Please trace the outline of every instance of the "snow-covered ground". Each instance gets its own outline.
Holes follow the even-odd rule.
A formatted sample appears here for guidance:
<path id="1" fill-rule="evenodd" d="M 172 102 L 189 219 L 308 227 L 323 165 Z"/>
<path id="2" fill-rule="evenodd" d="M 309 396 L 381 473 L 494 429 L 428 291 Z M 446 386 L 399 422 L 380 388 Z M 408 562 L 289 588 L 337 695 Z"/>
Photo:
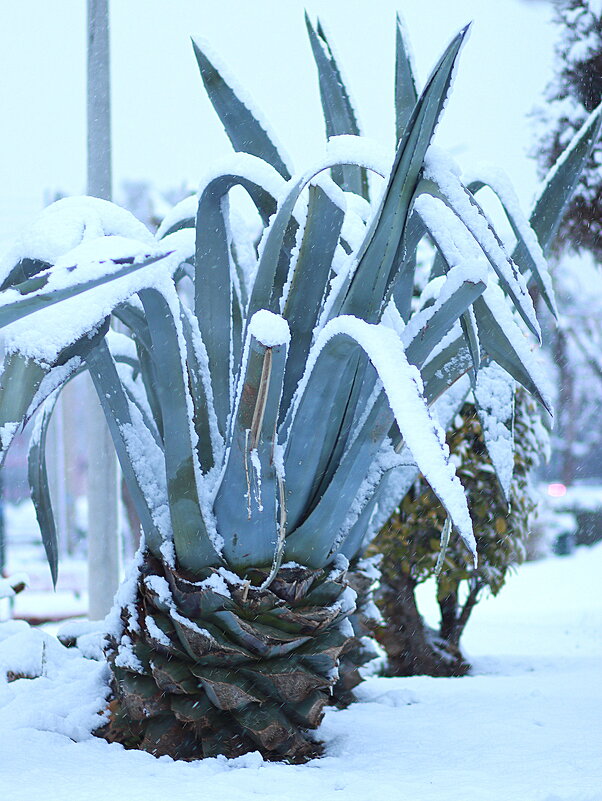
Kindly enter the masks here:
<path id="1" fill-rule="evenodd" d="M 602 546 L 578 550 L 573 556 L 526 564 L 496 599 L 487 599 L 477 607 L 466 635 L 466 648 L 475 665 L 474 675 L 460 679 L 405 678 L 397 679 L 370 678 L 359 690 L 360 701 L 344 711 L 329 709 L 318 735 L 327 743 L 325 756 L 302 767 L 263 762 L 257 753 L 233 760 L 211 759 L 196 763 L 179 763 L 97 740 L 89 735 L 106 690 L 104 666 L 63 648 L 52 637 L 21 622 L 0 623 L 0 673 L 10 669 L 37 673 L 43 663 L 43 677 L 0 683 L 0 797 L 50 801 L 204 799 L 215 801 L 277 800 L 414 801 L 601 801 L 602 792 L 602 597 L 600 591 Z"/>

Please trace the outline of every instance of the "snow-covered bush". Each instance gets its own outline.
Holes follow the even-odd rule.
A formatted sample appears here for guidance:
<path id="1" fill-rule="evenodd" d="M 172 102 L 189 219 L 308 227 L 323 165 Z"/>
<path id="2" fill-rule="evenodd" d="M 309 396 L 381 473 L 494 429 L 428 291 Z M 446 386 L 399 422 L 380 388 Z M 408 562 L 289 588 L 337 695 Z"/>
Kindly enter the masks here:
<path id="1" fill-rule="evenodd" d="M 467 400 L 449 428 L 447 440 L 469 502 L 479 557 L 478 565 L 473 565 L 465 548 L 456 540 L 450 540 L 442 554 L 436 546 L 445 523 L 445 512 L 422 479 L 416 480 L 371 547 L 382 553 L 381 567 L 382 575 L 378 596 L 384 619 L 377 635 L 388 654 L 387 672 L 392 675 L 462 675 L 470 668 L 460 649 L 460 640 L 475 606 L 487 592 L 497 596 L 505 582 L 507 573 L 525 560 L 539 494 L 534 487 L 532 472 L 545 452 L 548 437 L 533 399 L 519 386 L 510 399 L 514 447 L 507 452 L 513 462 L 509 484 L 502 489 L 487 449 L 485 430 L 474 402 Z M 431 630 L 422 616 L 417 589 L 430 579 L 434 579 L 434 591 L 440 614 L 439 627 Z"/>

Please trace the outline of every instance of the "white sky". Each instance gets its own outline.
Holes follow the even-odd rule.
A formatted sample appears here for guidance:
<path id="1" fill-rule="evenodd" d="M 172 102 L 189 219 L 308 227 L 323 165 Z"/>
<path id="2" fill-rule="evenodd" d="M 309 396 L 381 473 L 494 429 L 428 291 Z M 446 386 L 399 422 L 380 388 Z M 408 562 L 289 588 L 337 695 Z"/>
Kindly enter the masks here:
<path id="1" fill-rule="evenodd" d="M 467 22 L 474 19 L 472 34 L 462 54 L 457 81 L 436 141 L 439 145 L 450 148 L 463 164 L 475 159 L 492 161 L 507 170 L 524 205 L 528 205 L 535 188 L 535 167 L 525 154 L 533 142 L 532 124 L 525 117 L 539 100 L 550 75 L 555 32 L 549 23 L 550 7 L 545 3 L 512 0 L 327 0 L 219 0 L 112 0 L 112 64 L 115 186 L 128 179 L 152 181 L 161 190 L 187 183 L 195 184 L 210 162 L 229 153 L 229 144 L 204 94 L 189 40 L 191 34 L 204 37 L 259 106 L 299 170 L 322 150 L 323 132 L 315 72 L 303 20 L 304 6 L 314 20 L 318 14 L 329 32 L 351 88 L 364 133 L 387 147 L 393 147 L 393 111 L 394 13 L 399 8 L 406 19 L 422 82 L 449 40 Z M 85 190 L 85 0 L 21 0 L 17 3 L 3 3 L 0 31 L 0 107 L 3 123 L 0 134 L 0 246 L 29 220 L 56 190 L 77 195 Z"/>

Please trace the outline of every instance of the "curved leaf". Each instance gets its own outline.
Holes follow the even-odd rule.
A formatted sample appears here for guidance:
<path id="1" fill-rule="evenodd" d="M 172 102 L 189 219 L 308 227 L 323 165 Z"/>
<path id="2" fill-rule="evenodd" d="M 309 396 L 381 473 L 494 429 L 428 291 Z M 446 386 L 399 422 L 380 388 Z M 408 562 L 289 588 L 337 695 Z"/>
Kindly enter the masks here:
<path id="1" fill-rule="evenodd" d="M 493 363 L 485 366 L 477 373 L 474 389 L 475 403 L 485 444 L 506 502 L 510 505 L 510 493 L 514 464 L 514 420 L 515 380 L 498 364 Z"/>
<path id="2" fill-rule="evenodd" d="M 474 310 L 478 328 L 480 341 L 485 352 L 537 398 L 547 411 L 551 414 L 551 404 L 544 387 L 541 372 L 525 336 L 513 318 L 499 287 L 491 284 L 482 296 L 475 301 Z"/>
<path id="3" fill-rule="evenodd" d="M 196 231 L 195 276 L 195 311 L 202 339 L 207 351 L 217 418 L 220 433 L 224 436 L 231 403 L 230 398 L 232 381 L 230 360 L 232 331 L 231 327 L 232 289 L 230 239 L 227 220 L 225 216 L 224 199 L 234 186 L 242 186 L 251 196 L 265 220 L 276 208 L 275 199 L 264 187 L 240 174 L 232 173 L 221 175 L 209 182 L 201 194 L 198 205 Z"/>
<path id="4" fill-rule="evenodd" d="M 55 589 L 58 575 L 58 540 L 49 487 L 45 456 L 46 446 L 46 439 L 51 416 L 58 398 L 58 392 L 56 392 L 46 400 L 38 417 L 30 439 L 28 455 L 28 477 L 31 494 L 42 539 L 53 582 Z"/>
<path id="5" fill-rule="evenodd" d="M 501 287 L 512 300 L 518 312 L 530 331 L 541 343 L 541 331 L 536 317 L 535 310 L 524 279 L 517 266 L 506 252 L 502 243 L 482 208 L 469 190 L 464 186 L 448 164 L 440 165 L 436 161 L 429 166 L 426 177 L 418 188 L 416 203 L 430 197 L 435 201 L 443 202 L 464 225 L 498 276 Z"/>
<path id="6" fill-rule="evenodd" d="M 157 379 L 157 393 L 162 412 L 167 490 L 176 553 L 181 566 L 192 571 L 200 571 L 210 565 L 218 564 L 220 560 L 206 526 L 212 522 L 206 519 L 201 509 L 197 479 L 197 470 L 200 479 L 198 459 L 192 440 L 192 401 L 189 395 L 185 363 L 186 353 L 181 350 L 184 345 L 179 326 L 179 303 L 174 289 L 172 305 L 178 304 L 177 315 L 167 298 L 158 290 L 149 288 L 139 292 L 149 326 Z"/>
<path id="7" fill-rule="evenodd" d="M 0 298 L 0 328 L 25 317 L 32 313 L 111 281 L 159 261 L 169 254 L 165 253 L 158 256 L 150 256 L 137 260 L 130 258 L 108 260 L 102 263 L 102 273 L 92 278 L 78 276 L 77 265 L 60 269 L 54 268 L 29 279 L 6 290 Z"/>
<path id="8" fill-rule="evenodd" d="M 398 426 L 419 467 L 452 518 L 456 527 L 470 549 L 475 552 L 474 537 L 463 490 L 448 459 L 449 455 L 442 431 L 430 416 L 421 389 L 416 370 L 408 364 L 402 344 L 395 332 L 380 325 L 370 325 L 356 318 L 342 317 L 328 324 L 315 346 L 318 352 L 316 368 L 331 342 L 342 340 L 348 342 L 351 348 L 361 347 L 368 355 L 382 383 L 389 404 Z M 338 530 L 344 521 L 340 518 L 342 485 L 333 483 L 324 494 L 315 509 L 307 518 L 287 539 L 286 558 L 293 558 L 310 565 L 322 566 L 325 552 L 324 515 L 330 514 L 330 526 L 336 525 Z M 345 459 L 354 460 L 365 469 L 362 450 L 369 439 L 359 435 L 341 463 L 339 470 L 348 493 L 344 494 L 342 506 L 355 498 L 348 486 L 350 469 L 343 470 Z M 388 410 L 383 401 L 376 403 L 368 417 L 369 424 L 376 424 L 383 439 L 392 420 L 386 419 Z M 353 478 L 355 482 L 364 480 L 367 472 L 362 468 Z M 332 516 L 333 508 L 338 508 L 339 517 Z M 332 547 L 332 530 L 326 526 Z"/>
<path id="9" fill-rule="evenodd" d="M 517 241 L 515 248 L 512 255 L 512 259 L 523 273 L 530 271 L 531 278 L 537 285 L 545 302 L 553 316 L 557 317 L 558 312 L 555 300 L 553 287 L 546 262 L 536 235 L 523 215 L 511 186 L 500 180 L 499 176 L 485 178 L 470 182 L 466 188 L 474 195 L 484 187 L 488 187 L 498 198 Z"/>
<path id="10" fill-rule="evenodd" d="M 152 435 L 140 421 L 133 420 L 129 402 L 107 344 L 104 340 L 86 355 L 86 364 L 97 393 L 115 448 L 121 469 L 145 535 L 146 542 L 153 554 L 160 558 L 162 544 L 167 533 L 164 526 L 162 532 L 157 521 L 164 513 L 163 501 L 153 486 L 160 478 L 158 472 L 164 472 L 164 468 L 158 471 L 152 460 L 148 460 L 147 453 L 157 454 L 157 445 Z"/>

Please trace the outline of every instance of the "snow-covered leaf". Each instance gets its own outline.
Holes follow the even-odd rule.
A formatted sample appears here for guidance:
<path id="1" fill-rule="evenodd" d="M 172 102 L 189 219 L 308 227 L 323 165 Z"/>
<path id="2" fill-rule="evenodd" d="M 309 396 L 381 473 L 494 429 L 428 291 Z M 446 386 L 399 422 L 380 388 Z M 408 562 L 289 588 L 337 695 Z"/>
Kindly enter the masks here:
<path id="1" fill-rule="evenodd" d="M 513 430 L 515 387 L 514 379 L 499 365 L 494 362 L 482 367 L 477 373 L 474 391 L 476 406 L 486 447 L 506 500 L 510 503 L 510 489 L 514 465 L 514 434 Z"/>

